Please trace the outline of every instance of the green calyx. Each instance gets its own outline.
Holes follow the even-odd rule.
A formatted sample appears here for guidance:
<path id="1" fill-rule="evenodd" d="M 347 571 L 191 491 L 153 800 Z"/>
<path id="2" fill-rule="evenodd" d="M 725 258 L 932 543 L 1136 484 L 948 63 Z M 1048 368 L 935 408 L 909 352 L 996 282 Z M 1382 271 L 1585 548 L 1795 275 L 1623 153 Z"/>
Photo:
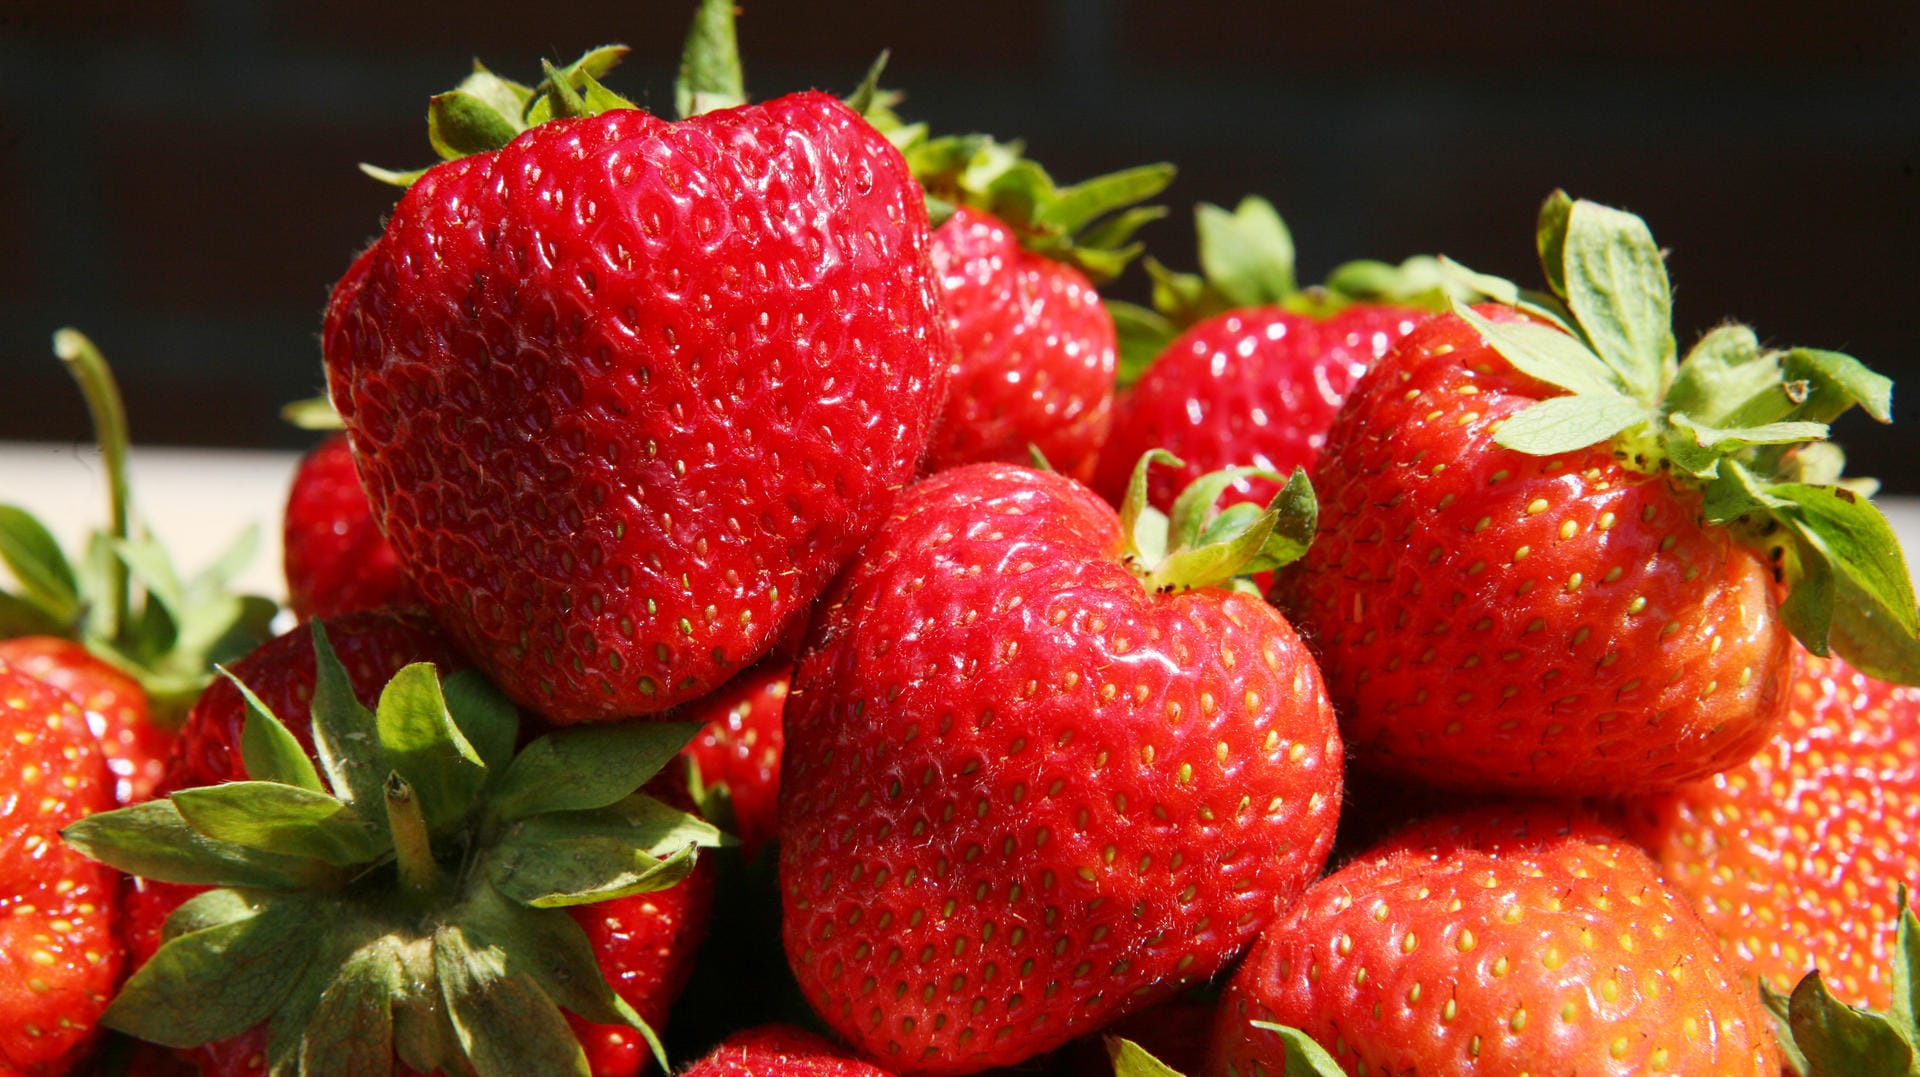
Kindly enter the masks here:
<path id="1" fill-rule="evenodd" d="M 1284 1069 L 1277 1071 L 1289 1077 L 1345 1077 L 1346 1071 L 1329 1053 L 1303 1031 L 1290 1027 L 1263 1021 L 1250 1021 L 1251 1028 L 1276 1034 L 1281 1037 L 1284 1051 Z M 1132 1040 L 1110 1035 L 1104 1039 L 1115 1077 L 1185 1077 Z"/>
<path id="2" fill-rule="evenodd" d="M 1891 1005 L 1885 1014 L 1850 1006 L 1832 996 L 1817 970 L 1807 974 L 1787 997 L 1761 986 L 1763 1003 L 1774 1019 L 1790 1070 L 1805 1077 L 1847 1077 L 1870 1074 L 1880 1077 L 1920 1077 L 1920 982 L 1914 978 L 1920 967 L 1920 922 L 1908 906 L 1905 886 L 1897 890 L 1899 911 L 1891 976 Z"/>
<path id="3" fill-rule="evenodd" d="M 257 550 L 257 533 L 251 528 L 201 574 L 183 580 L 163 547 L 136 519 L 128 476 L 128 428 L 122 400 L 108 365 L 96 346 L 76 329 L 63 328 L 54 335 L 54 350 L 78 383 L 93 420 L 107 486 L 108 524 L 90 535 L 82 559 L 70 562 L 47 527 L 22 507 L 0 503 L 0 559 L 14 579 L 15 589 L 0 588 L 0 638 L 45 634 L 75 640 L 134 679 L 144 689 L 153 719 L 170 729 L 177 724 L 211 678 L 214 664 L 238 656 L 267 638 L 277 607 L 270 599 L 234 593 L 234 582 Z"/>
<path id="4" fill-rule="evenodd" d="M 924 123 L 907 124 L 892 110 L 900 95 L 873 91 L 878 66 L 851 102 L 900 150 L 910 169 L 925 191 L 930 216 L 937 227 L 959 206 L 989 214 L 1015 230 L 1027 251 L 1076 267 L 1098 285 L 1114 279 L 1145 248 L 1134 238 L 1141 227 L 1166 215 L 1164 206 L 1139 204 L 1163 191 L 1174 179 L 1175 166 L 1163 162 L 1121 170 L 1061 188 L 1040 164 L 1024 156 L 1024 142 L 1002 142 L 982 133 L 933 137 Z"/>
<path id="5" fill-rule="evenodd" d="M 696 849 L 727 841 L 712 825 L 638 791 L 697 731 L 689 724 L 640 723 L 561 730 L 542 736 L 515 754 L 519 713 L 488 681 L 470 670 L 441 680 L 430 663 L 407 666 L 391 679 L 371 712 L 359 703 L 320 623 L 313 624 L 317 677 L 311 709 L 315 762 L 276 715 L 236 680 L 249 709 L 239 745 L 249 780 L 189 790 L 74 823 L 62 835 L 81 852 L 132 874 L 163 881 L 218 887 L 182 904 L 167 921 L 165 945 L 128 982 L 103 1017 L 107 1026 L 166 1046 L 187 1047 L 224 1039 L 267 1022 L 269 1074 L 326 1077 L 391 1073 L 395 1058 L 414 1070 L 505 1077 L 529 1073 L 586 1075 L 589 1065 L 562 1012 L 635 1028 L 662 1055 L 654 1032 L 605 981 L 584 931 L 563 909 L 671 887 L 693 870 Z"/>
<path id="6" fill-rule="evenodd" d="M 1195 207 L 1195 222 L 1200 273 L 1177 272 L 1150 257 L 1144 262 L 1153 283 L 1152 308 L 1110 302 L 1121 344 L 1120 384 L 1129 386 L 1180 332 L 1201 321 L 1234 309 L 1277 306 L 1310 317 L 1325 318 L 1356 302 L 1389 303 L 1442 311 L 1454 300 L 1473 302 L 1505 282 L 1478 277 L 1430 256 L 1415 256 L 1397 265 L 1368 260 L 1350 262 L 1336 268 L 1323 285 L 1303 288 L 1297 282 L 1294 243 L 1286 224 L 1267 199 L 1247 195 L 1231 210 L 1204 202 Z"/>
<path id="7" fill-rule="evenodd" d="M 1847 355 L 1810 348 L 1766 349 L 1745 325 L 1721 325 L 1679 358 L 1671 321 L 1671 292 L 1663 256 L 1640 217 L 1556 192 L 1543 206 L 1537 232 L 1538 249 L 1551 292 L 1497 296 L 1539 320 L 1496 323 L 1457 303 L 1454 310 L 1519 371 L 1569 392 L 1540 402 L 1505 420 L 1494 438 L 1502 446 L 1538 456 L 1568 452 L 1609 441 L 1625 466 L 1701 490 L 1706 522 L 1726 526 L 1769 558 L 1790 592 L 1780 611 L 1792 633 L 1815 654 L 1837 653 L 1874 677 L 1920 684 L 1920 612 L 1896 534 L 1869 499 L 1873 485 L 1841 479 L 1842 453 L 1826 440 L 1829 423 L 1856 404 L 1881 423 L 1891 420 L 1891 382 Z"/>
<path id="8" fill-rule="evenodd" d="M 1183 462 L 1164 450 L 1155 449 L 1141 456 L 1119 509 L 1124 558 L 1150 592 L 1169 593 L 1204 587 L 1223 587 L 1259 594 L 1251 575 L 1272 571 L 1296 560 L 1309 547 L 1317 521 L 1317 500 L 1302 468 L 1288 477 L 1252 467 L 1227 468 L 1198 477 L 1177 496 L 1170 512 L 1164 513 L 1147 503 L 1147 474 L 1152 465 L 1183 467 Z M 1214 512 L 1219 497 L 1239 479 L 1257 477 L 1285 485 L 1266 508 L 1244 501 Z"/>

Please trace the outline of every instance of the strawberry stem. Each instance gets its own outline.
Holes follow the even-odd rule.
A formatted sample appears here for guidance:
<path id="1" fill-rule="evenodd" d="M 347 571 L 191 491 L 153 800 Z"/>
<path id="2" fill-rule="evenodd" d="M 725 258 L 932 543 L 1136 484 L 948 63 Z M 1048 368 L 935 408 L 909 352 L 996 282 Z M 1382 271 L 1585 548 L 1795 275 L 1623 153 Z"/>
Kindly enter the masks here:
<path id="1" fill-rule="evenodd" d="M 104 356 L 88 337 L 76 329 L 67 326 L 55 332 L 52 347 L 78 385 L 89 409 L 107 478 L 110 519 L 108 535 L 122 544 L 130 538 L 128 467 L 129 432 L 123 401 Z M 106 590 L 113 611 L 114 636 L 128 621 L 130 606 L 129 581 L 125 564 L 118 555 L 104 560 L 108 574 Z"/>
<path id="2" fill-rule="evenodd" d="M 438 881 L 438 868 L 432 853 L 425 815 L 412 787 L 399 773 L 389 773 L 384 788 L 386 808 L 401 883 L 404 893 L 417 898 L 423 898 L 435 893 Z"/>

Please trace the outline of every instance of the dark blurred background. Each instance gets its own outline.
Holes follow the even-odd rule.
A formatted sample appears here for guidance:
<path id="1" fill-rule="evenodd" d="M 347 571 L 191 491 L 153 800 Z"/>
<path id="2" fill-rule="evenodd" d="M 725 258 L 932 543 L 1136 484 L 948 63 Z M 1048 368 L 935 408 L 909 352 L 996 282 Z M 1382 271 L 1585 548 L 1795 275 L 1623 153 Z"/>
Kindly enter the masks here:
<path id="1" fill-rule="evenodd" d="M 881 47 L 894 50 L 887 82 L 911 91 L 902 111 L 942 129 L 1020 135 L 1061 180 L 1159 158 L 1180 164 L 1171 217 L 1145 234 L 1163 261 L 1192 264 L 1191 203 L 1267 194 L 1292 224 L 1305 281 L 1350 258 L 1443 251 L 1477 268 L 1532 281 L 1531 223 L 1539 200 L 1554 186 L 1640 212 L 1670 251 L 1683 341 L 1726 316 L 1756 324 L 1765 340 L 1845 349 L 1913 387 L 1895 398 L 1905 430 L 1850 421 L 1840 432 L 1860 471 L 1882 475 L 1892 489 L 1920 493 L 1920 300 L 1920 2 L 1507 4 L 1409 0 L 1253 4 L 1224 0 L 992 0 L 887 5 L 751 0 L 739 24 L 751 92 L 761 97 L 810 86 L 850 91 Z M 369 0 L 0 0 L 0 439 L 85 439 L 85 412 L 47 346 L 56 325 L 79 324 L 103 345 L 127 387 L 136 439 L 143 443 L 294 447 L 312 438 L 279 422 L 278 405 L 319 388 L 318 319 L 331 282 L 376 232 L 395 194 L 358 173 L 357 161 L 409 168 L 430 162 L 423 122 L 426 97 L 457 82 L 474 55 L 505 75 L 534 81 L 540 56 L 570 59 L 592 44 L 621 39 L 636 50 L 609 83 L 638 101 L 664 103 L 692 0 L 533 4 L 470 0 L 457 8 Z M 1137 269 L 1115 287 L 1136 298 L 1144 289 Z"/>

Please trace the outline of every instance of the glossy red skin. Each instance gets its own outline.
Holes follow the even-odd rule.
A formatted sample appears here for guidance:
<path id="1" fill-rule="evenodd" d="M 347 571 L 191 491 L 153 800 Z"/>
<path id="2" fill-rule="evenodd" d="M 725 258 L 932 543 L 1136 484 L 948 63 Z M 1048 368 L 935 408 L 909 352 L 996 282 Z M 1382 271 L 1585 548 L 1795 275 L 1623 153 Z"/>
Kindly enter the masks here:
<path id="1" fill-rule="evenodd" d="M 694 953 L 704 933 L 712 894 L 712 873 L 698 868 L 688 880 L 669 890 L 568 909 L 585 930 L 608 982 L 657 1030 L 663 1026 L 672 1001 L 691 974 Z M 423 614 L 374 609 L 325 620 L 328 638 L 364 706 L 376 706 L 381 688 L 403 665 L 431 661 L 445 674 L 466 666 L 451 644 Z M 238 690 L 223 678 L 208 687 L 182 727 L 180 745 L 159 792 L 246 778 L 239 745 L 246 715 Z M 310 706 L 314 682 L 311 626 L 303 625 L 264 644 L 230 667 L 284 723 L 311 756 Z M 134 879 L 126 889 L 127 933 L 136 968 L 159 948 L 165 920 L 179 904 L 206 888 Z M 631 1077 L 647 1067 L 651 1053 L 631 1029 L 593 1024 L 569 1016 L 597 1077 Z M 232 1039 L 180 1052 L 209 1077 L 265 1073 L 265 1029 L 257 1028 Z M 683 788 L 649 790 L 686 807 Z"/>
<path id="2" fill-rule="evenodd" d="M 960 1074 L 1028 1058 L 1214 975 L 1320 871 L 1332 839 L 1340 788 L 1340 741 L 1315 668 L 1285 620 L 1257 597 L 1216 589 L 1151 594 L 1123 561 L 1118 516 L 1089 489 L 1056 474 L 986 463 L 939 473 L 908 490 L 895 517 L 823 602 L 788 698 L 781 796 L 780 876 L 788 960 L 814 1009 L 854 1046 L 900 1073 Z"/>
<path id="3" fill-rule="evenodd" d="M 95 1041 L 96 1024 L 118 982 L 126 952 L 117 935 L 116 873 L 65 844 L 60 829 L 93 813 L 114 808 L 112 776 L 82 707 L 66 692 L 0 660 L 0 874 L 0 1073 L 53 1077 L 75 1071 Z"/>
<path id="4" fill-rule="evenodd" d="M 396 207 L 384 234 L 335 287 L 322 335 L 332 397 L 346 423 L 376 517 L 439 622 L 509 696 L 556 722 L 607 720 L 660 711 L 709 692 L 768 650 L 882 520 L 918 465 L 940 403 L 951 349 L 930 264 L 924 200 L 897 151 L 857 115 L 823 93 L 803 93 L 671 124 L 631 108 L 536 126 L 501 150 L 443 163 L 414 184 Z"/>
<path id="5" fill-rule="evenodd" d="M 348 439 L 341 433 L 327 436 L 303 458 L 292 480 L 283 526 L 283 563 L 288 585 L 289 606 L 301 620 L 381 607 L 414 605 L 419 602 L 391 546 L 380 532 L 357 473 Z"/>
<path id="6" fill-rule="evenodd" d="M 934 471 L 974 462 L 1031 463 L 1031 447 L 1038 447 L 1053 468 L 1082 481 L 1089 480 L 1113 419 L 1117 347 L 1114 323 L 1089 278 L 1073 266 L 1024 250 L 1016 233 L 992 215 L 962 207 L 933 233 L 932 257 L 956 351 L 945 408 L 929 449 L 927 470 Z"/>
<path id="7" fill-rule="evenodd" d="M 1735 968 L 1785 994 L 1816 966 L 1828 988 L 1844 1002 L 1885 1012 L 1890 1002 L 1897 887 L 1920 881 L 1920 689 L 1892 684 L 1865 675 L 1839 659 L 1802 654 L 1786 718 L 1770 743 L 1745 764 L 1667 794 L 1626 804 L 1627 833 L 1646 846 L 1675 888 L 1690 900 Z"/>
<path id="8" fill-rule="evenodd" d="M 1350 1073 L 1491 1077 L 1616 1077 L 1657 1072 L 1703 1077 L 1778 1075 L 1781 1063 L 1757 996 L 1715 952 L 1710 934 L 1642 852 L 1616 833 L 1578 813 L 1542 806 L 1531 811 L 1460 814 L 1418 824 L 1317 884 L 1266 931 L 1223 995 L 1204 1077 L 1279 1077 L 1285 1070 L 1281 1038 L 1247 1024 L 1261 1019 L 1308 1032 Z"/>
<path id="9" fill-rule="evenodd" d="M 1232 466 L 1255 466 L 1289 476 L 1297 465 L 1311 474 L 1335 414 L 1361 375 L 1429 312 L 1407 308 L 1361 304 L 1321 320 L 1273 306 L 1232 310 L 1195 324 L 1173 341 L 1130 389 L 1120 395 L 1111 432 L 1092 485 L 1112 503 L 1120 504 L 1138 458 L 1154 448 L 1166 449 L 1185 462 L 1182 468 L 1156 468 L 1148 473 L 1149 502 L 1166 512 L 1182 489 L 1203 474 Z M 1262 479 L 1240 479 L 1225 494 L 1225 502 L 1269 503 L 1280 486 Z"/>
<path id="10" fill-rule="evenodd" d="M 779 776 L 784 743 L 783 714 L 793 669 L 790 662 L 762 663 L 689 709 L 686 720 L 704 723 L 704 728 L 683 751 L 704 785 L 726 787 L 743 856 L 751 861 L 776 832 Z"/>
<path id="11" fill-rule="evenodd" d="M 1448 313 L 1424 322 L 1362 379 L 1335 422 L 1318 468 L 1319 530 L 1305 557 L 1282 573 L 1274 593 L 1315 649 L 1355 756 L 1373 768 L 1454 789 L 1566 795 L 1666 788 L 1735 765 L 1759 749 L 1786 708 L 1792 639 L 1778 616 L 1769 567 L 1725 530 L 1701 523 L 1699 495 L 1623 467 L 1605 445 L 1549 457 L 1529 456 L 1492 443 L 1499 421 L 1556 390 L 1516 372 L 1461 319 Z M 1493 317 L 1521 317 L 1505 308 L 1488 308 Z"/>
<path id="12" fill-rule="evenodd" d="M 39 636 L 0 640 L 0 660 L 67 692 L 81 704 L 113 778 L 115 804 L 123 805 L 147 798 L 162 777 L 175 735 L 152 720 L 145 691 L 131 677 L 91 653 L 81 643 L 57 637 Z"/>
<path id="13" fill-rule="evenodd" d="M 741 1031 L 730 1036 L 712 1051 L 682 1071 L 681 1077 L 891 1077 L 890 1072 L 853 1056 L 842 1047 L 814 1034 L 790 1026 L 770 1025 Z"/>

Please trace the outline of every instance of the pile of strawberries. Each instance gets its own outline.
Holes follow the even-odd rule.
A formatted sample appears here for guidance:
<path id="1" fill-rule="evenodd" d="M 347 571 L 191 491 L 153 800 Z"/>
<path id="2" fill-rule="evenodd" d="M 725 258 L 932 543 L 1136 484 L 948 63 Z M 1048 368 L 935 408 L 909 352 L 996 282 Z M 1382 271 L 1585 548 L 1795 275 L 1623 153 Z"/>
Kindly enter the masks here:
<path id="1" fill-rule="evenodd" d="M 0 1074 L 633 1075 L 655 1064 L 702 1076 L 1035 1074 L 1917 1074 L 1920 932 L 1903 887 L 1919 874 L 1920 618 L 1897 539 L 1825 435 L 1850 407 L 1889 420 L 1891 384 L 1842 353 L 1771 345 L 1735 323 L 1679 347 L 1662 253 L 1638 217 L 1556 192 L 1539 212 L 1540 291 L 1430 258 L 1345 265 L 1320 287 L 1298 285 L 1287 230 L 1264 200 L 1198 210 L 1200 274 L 1148 260 L 1154 309 L 1106 301 L 1096 289 L 1127 269 L 1172 168 L 1150 165 L 1060 188 L 1015 145 L 907 124 L 874 73 L 846 102 L 817 91 L 746 103 L 727 0 L 698 11 L 669 122 L 606 89 L 612 46 L 524 85 L 479 67 L 428 112 L 435 167 L 374 174 L 405 189 L 381 233 L 336 284 L 321 330 L 334 433 L 300 465 L 286 513 L 287 614 L 230 588 L 246 549 L 184 579 L 140 527 L 125 482 L 126 425 L 105 363 L 78 332 L 55 338 L 93 408 L 110 482 L 111 521 L 72 558 L 22 509 L 0 505 L 0 779 Z"/>

